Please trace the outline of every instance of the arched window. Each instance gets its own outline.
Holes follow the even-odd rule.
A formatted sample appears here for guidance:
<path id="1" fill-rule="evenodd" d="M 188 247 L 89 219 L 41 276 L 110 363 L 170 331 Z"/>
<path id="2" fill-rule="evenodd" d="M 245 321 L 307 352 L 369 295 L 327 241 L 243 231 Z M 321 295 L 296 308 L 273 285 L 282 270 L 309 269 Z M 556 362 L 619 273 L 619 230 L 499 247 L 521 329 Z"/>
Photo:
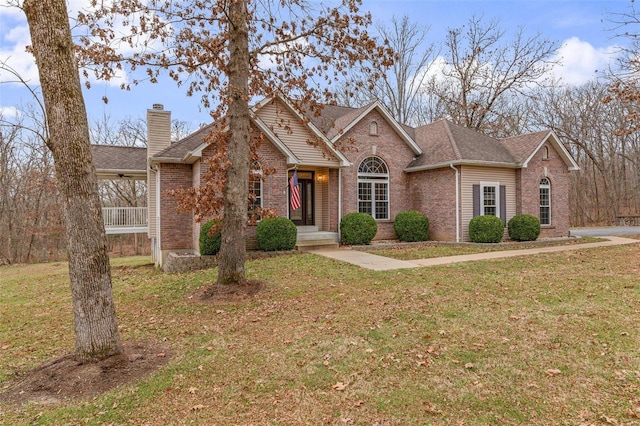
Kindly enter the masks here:
<path id="1" fill-rule="evenodd" d="M 389 176 L 388 169 L 383 160 L 378 157 L 368 157 L 361 162 L 358 169 L 358 211 L 372 215 L 374 219 L 381 220 L 389 219 Z"/>
<path id="2" fill-rule="evenodd" d="M 542 178 L 539 183 L 540 205 L 540 217 L 539 217 L 541 225 L 551 225 L 551 189 L 550 182 L 548 178 Z"/>
<path id="3" fill-rule="evenodd" d="M 378 126 L 376 121 L 371 121 L 370 123 L 369 130 L 369 134 L 372 135 L 378 135 Z"/>
<path id="4" fill-rule="evenodd" d="M 544 160 L 548 160 L 549 158 L 549 148 L 546 146 L 545 145 L 542 149 L 542 159 Z"/>

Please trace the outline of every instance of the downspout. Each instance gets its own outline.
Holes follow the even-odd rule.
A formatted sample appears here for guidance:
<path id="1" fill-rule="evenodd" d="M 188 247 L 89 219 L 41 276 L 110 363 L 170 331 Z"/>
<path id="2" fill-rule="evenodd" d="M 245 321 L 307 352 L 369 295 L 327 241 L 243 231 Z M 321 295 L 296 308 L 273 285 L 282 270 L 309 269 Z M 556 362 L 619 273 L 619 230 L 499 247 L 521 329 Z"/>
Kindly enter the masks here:
<path id="1" fill-rule="evenodd" d="M 455 216 L 456 222 L 456 242 L 459 243 L 460 241 L 460 223 L 459 225 L 460 220 L 459 199 L 459 170 L 450 163 L 450 168 L 456 171 L 455 172 L 455 208 L 456 212 Z"/>
<path id="2" fill-rule="evenodd" d="M 160 184 L 160 169 L 156 165 L 155 169 L 156 187 L 156 248 L 157 252 L 156 257 L 156 261 L 160 260 L 159 261 L 159 266 L 162 266 L 163 261 L 163 257 L 161 247 L 161 242 L 160 221 L 161 217 L 160 210 L 161 203 L 160 202 L 161 195 Z"/>

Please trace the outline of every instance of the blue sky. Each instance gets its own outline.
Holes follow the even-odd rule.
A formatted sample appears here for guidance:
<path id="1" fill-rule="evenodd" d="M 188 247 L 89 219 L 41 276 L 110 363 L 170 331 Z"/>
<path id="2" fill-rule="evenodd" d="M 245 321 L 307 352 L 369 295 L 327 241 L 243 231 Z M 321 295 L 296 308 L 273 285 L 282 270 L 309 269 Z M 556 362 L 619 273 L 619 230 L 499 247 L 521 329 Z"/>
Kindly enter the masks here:
<path id="1" fill-rule="evenodd" d="M 554 71 L 566 84 L 581 84 L 594 77 L 596 70 L 602 70 L 614 59 L 618 45 L 626 43 L 625 39 L 615 38 L 615 33 L 610 31 L 612 14 L 629 12 L 631 0 L 611 0 L 607 1 L 587 0 L 576 1 L 572 0 L 513 0 L 507 1 L 465 0 L 363 0 L 362 9 L 371 12 L 375 22 L 389 22 L 392 16 L 408 15 L 413 21 L 430 27 L 429 41 L 438 42 L 443 40 L 447 29 L 465 24 L 472 15 L 483 16 L 485 20 L 497 19 L 509 37 L 517 27 L 523 26 L 528 33 L 540 33 L 545 37 L 563 44 L 558 53 L 563 65 Z M 143 117 L 146 110 L 154 103 L 163 103 L 166 109 L 171 110 L 173 118 L 190 122 L 194 128 L 199 124 L 208 121 L 208 113 L 199 109 L 198 99 L 185 97 L 184 89 L 177 88 L 173 82 L 167 80 L 159 84 L 134 87 L 130 92 L 124 92 L 111 85 L 100 82 L 92 82 L 92 89 L 84 91 L 90 123 L 107 114 L 113 121 L 126 117 Z M 6 7 L 9 0 L 0 0 L 0 58 L 32 82 L 37 82 L 37 73 L 31 55 L 25 52 L 25 47 L 29 42 L 26 20 L 19 9 Z M 0 71 L 0 109 L 5 117 L 15 114 L 16 109 L 30 101 L 25 91 L 17 85 L 5 82 L 12 77 Z M 70 8 L 75 11 L 89 0 L 70 0 Z M 101 99 L 105 96 L 111 100 L 105 105 Z"/>

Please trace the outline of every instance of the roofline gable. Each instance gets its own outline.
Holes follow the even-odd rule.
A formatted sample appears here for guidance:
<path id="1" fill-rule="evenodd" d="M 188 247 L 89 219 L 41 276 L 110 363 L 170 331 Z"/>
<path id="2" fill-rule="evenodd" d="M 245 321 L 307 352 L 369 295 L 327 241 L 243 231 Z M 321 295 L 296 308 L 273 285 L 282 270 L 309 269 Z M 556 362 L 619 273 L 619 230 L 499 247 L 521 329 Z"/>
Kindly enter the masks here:
<path id="1" fill-rule="evenodd" d="M 351 162 L 339 151 L 334 147 L 332 141 L 314 125 L 312 121 L 303 115 L 285 96 L 279 94 L 275 97 L 265 98 L 264 100 L 255 105 L 255 111 L 266 105 L 273 100 L 277 99 L 284 103 L 290 111 L 301 120 L 301 121 L 319 140 L 323 141 L 331 153 L 335 155 L 340 161 L 340 166 L 350 166 Z"/>
<path id="2" fill-rule="evenodd" d="M 250 108 L 250 116 L 253 124 L 255 124 L 287 159 L 287 164 L 301 164 L 301 162 L 286 145 L 275 134 L 256 114 L 258 110 L 265 106 L 275 99 L 281 100 L 293 114 L 301 120 L 311 131 L 314 135 L 324 142 L 327 147 L 339 160 L 342 167 L 351 165 L 351 163 L 342 153 L 335 149 L 331 142 L 311 121 L 306 119 L 287 99 L 281 96 L 275 97 L 266 97 Z M 203 142 L 195 149 L 186 153 L 181 161 L 187 163 L 192 163 L 202 157 L 202 151 L 210 144 Z M 221 131 L 228 131 L 228 126 Z M 158 161 L 162 158 L 156 158 Z"/>
<path id="3" fill-rule="evenodd" d="M 331 139 L 331 143 L 334 144 L 346 133 L 358 123 L 372 111 L 376 109 L 394 129 L 411 149 L 415 155 L 419 155 L 423 153 L 422 149 L 417 144 L 409 134 L 405 131 L 385 107 L 377 100 L 367 107 L 339 133 Z"/>
<path id="4" fill-rule="evenodd" d="M 531 160 L 534 156 L 542 147 L 549 139 L 550 142 L 558 152 L 563 160 L 567 166 L 569 171 L 576 171 L 580 170 L 580 168 L 566 148 L 559 141 L 559 139 L 553 130 L 549 130 L 547 134 L 522 164 L 522 168 L 526 168 Z"/>

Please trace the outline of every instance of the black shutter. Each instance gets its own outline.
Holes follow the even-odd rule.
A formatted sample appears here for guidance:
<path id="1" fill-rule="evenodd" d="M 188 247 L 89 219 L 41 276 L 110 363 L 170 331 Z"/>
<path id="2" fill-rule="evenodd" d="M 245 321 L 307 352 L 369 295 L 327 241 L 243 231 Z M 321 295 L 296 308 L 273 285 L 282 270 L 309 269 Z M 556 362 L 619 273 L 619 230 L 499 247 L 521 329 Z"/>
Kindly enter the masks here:
<path id="1" fill-rule="evenodd" d="M 473 190 L 473 217 L 479 216 L 480 214 L 480 185 L 478 184 L 474 184 L 472 188 Z"/>
<path id="2" fill-rule="evenodd" d="M 506 186 L 501 184 L 499 188 L 500 192 L 500 216 L 504 224 L 506 224 Z"/>

